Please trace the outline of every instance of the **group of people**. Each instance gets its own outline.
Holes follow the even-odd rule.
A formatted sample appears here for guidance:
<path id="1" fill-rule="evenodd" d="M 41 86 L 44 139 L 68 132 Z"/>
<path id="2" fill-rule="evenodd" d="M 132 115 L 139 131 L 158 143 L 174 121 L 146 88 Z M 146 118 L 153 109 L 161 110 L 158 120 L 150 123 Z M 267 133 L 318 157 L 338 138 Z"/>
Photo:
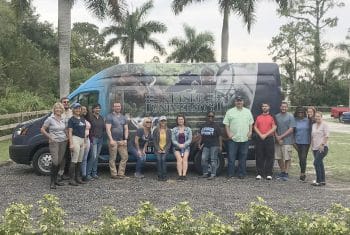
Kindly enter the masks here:
<path id="1" fill-rule="evenodd" d="M 224 119 L 225 128 L 227 135 L 230 139 L 228 145 L 228 177 L 234 176 L 234 164 L 236 159 L 238 159 L 238 178 L 244 178 L 246 174 L 245 167 L 249 144 L 249 140 L 252 136 L 253 128 L 256 134 L 255 143 L 256 165 L 257 174 L 255 179 L 260 180 L 264 178 L 271 181 L 273 178 L 273 171 L 274 161 L 277 160 L 280 168 L 280 172 L 276 178 L 286 181 L 289 177 L 288 172 L 291 164 L 292 152 L 294 147 L 298 153 L 300 169 L 300 181 L 306 182 L 306 169 L 307 157 L 310 145 L 314 156 L 314 165 L 316 173 L 316 180 L 311 184 L 315 186 L 322 186 L 326 184 L 323 160 L 328 152 L 329 127 L 322 121 L 322 112 L 317 112 L 313 106 L 306 109 L 303 107 L 297 107 L 295 111 L 294 115 L 288 113 L 288 103 L 282 102 L 280 108 L 280 112 L 275 115 L 270 114 L 270 105 L 267 103 L 261 103 L 261 109 L 262 113 L 256 117 L 255 122 L 249 109 L 243 107 L 244 100 L 238 96 L 235 99 L 235 107 L 228 110 Z"/>
<path id="2" fill-rule="evenodd" d="M 135 174 L 135 178 L 144 178 L 142 171 L 149 143 L 152 141 L 157 159 L 158 180 L 163 181 L 168 180 L 166 159 L 169 152 L 173 152 L 175 157 L 178 176 L 177 180 L 186 180 L 190 150 L 192 143 L 192 129 L 186 125 L 186 117 L 180 113 L 176 118 L 176 126 L 171 129 L 167 127 L 167 116 L 159 116 L 157 127 L 152 131 L 152 117 L 143 118 L 142 127 L 138 128 L 134 136 L 129 140 L 128 118 L 122 114 L 122 106 L 120 102 L 115 102 L 110 113 L 105 118 L 100 115 L 101 106 L 97 104 L 92 106 L 92 113 L 88 112 L 87 107 L 75 103 L 70 106 L 68 98 L 62 98 L 60 102 L 54 103 L 52 113 L 44 122 L 41 131 L 49 140 L 49 147 L 52 157 L 52 162 L 50 188 L 55 190 L 57 186 L 64 186 L 63 179 L 69 179 L 69 185 L 76 186 L 98 178 L 97 165 L 103 142 L 103 135 L 107 136 L 109 152 L 109 164 L 111 179 L 126 179 L 125 170 L 129 152 L 137 159 Z M 235 163 L 238 159 L 238 170 L 237 174 L 240 179 L 246 177 L 246 163 L 249 147 L 249 141 L 256 132 L 255 144 L 257 180 L 264 178 L 272 181 L 274 160 L 278 160 L 280 171 L 276 179 L 288 180 L 288 173 L 291 162 L 293 145 L 297 149 L 300 166 L 300 180 L 305 182 L 306 161 L 310 145 L 314 155 L 314 164 L 316 171 L 316 179 L 313 185 L 318 186 L 325 185 L 325 174 L 323 162 L 323 158 L 327 155 L 329 131 L 328 127 L 322 120 L 322 113 L 309 106 L 307 110 L 302 107 L 296 109 L 294 116 L 288 113 L 288 103 L 282 102 L 278 115 L 271 115 L 269 103 L 263 103 L 261 107 L 262 113 L 254 119 L 250 110 L 244 107 L 244 102 L 242 96 L 235 96 L 234 107 L 227 110 L 223 122 L 227 138 L 226 144 L 228 160 L 227 177 L 232 178 L 235 174 Z M 202 178 L 215 179 L 218 166 L 218 156 L 222 149 L 223 143 L 222 132 L 218 124 L 214 121 L 215 113 L 210 111 L 207 115 L 207 121 L 200 126 L 199 133 L 199 138 L 196 143 L 201 151 Z M 120 162 L 117 170 L 116 163 L 117 153 L 120 157 Z M 69 171 L 69 177 L 65 176 L 65 171 Z"/>

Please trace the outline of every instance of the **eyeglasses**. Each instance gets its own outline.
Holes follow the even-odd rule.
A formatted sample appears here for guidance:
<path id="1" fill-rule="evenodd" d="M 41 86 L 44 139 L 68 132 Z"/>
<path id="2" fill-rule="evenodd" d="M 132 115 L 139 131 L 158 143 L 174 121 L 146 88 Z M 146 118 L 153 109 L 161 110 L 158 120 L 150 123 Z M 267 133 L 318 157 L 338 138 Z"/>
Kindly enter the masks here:
<path id="1" fill-rule="evenodd" d="M 65 103 L 66 104 L 70 102 L 68 101 L 64 101 L 61 103 Z"/>
<path id="2" fill-rule="evenodd" d="M 211 118 L 215 117 L 213 116 L 215 115 L 209 115 L 206 117 Z"/>

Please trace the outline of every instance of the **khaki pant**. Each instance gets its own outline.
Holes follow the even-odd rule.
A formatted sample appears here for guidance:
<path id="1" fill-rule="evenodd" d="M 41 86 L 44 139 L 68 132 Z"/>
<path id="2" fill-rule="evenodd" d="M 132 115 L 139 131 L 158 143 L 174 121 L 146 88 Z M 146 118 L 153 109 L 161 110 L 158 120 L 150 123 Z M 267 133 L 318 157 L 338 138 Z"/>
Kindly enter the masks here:
<path id="1" fill-rule="evenodd" d="M 127 145 L 119 145 L 111 146 L 109 143 L 109 156 L 110 154 L 109 160 L 109 164 L 111 176 L 115 176 L 119 175 L 121 176 L 125 175 L 125 170 L 128 157 Z M 120 160 L 118 172 L 117 172 L 115 163 L 117 154 L 118 152 L 122 160 Z"/>
<path id="2" fill-rule="evenodd" d="M 84 153 L 84 151 L 85 145 L 84 147 L 85 139 L 83 138 L 81 138 L 77 136 L 73 136 L 72 138 L 73 144 L 73 148 L 71 156 L 71 162 L 73 163 L 82 162 Z"/>
<path id="3" fill-rule="evenodd" d="M 66 151 L 67 145 L 67 141 L 63 141 L 61 142 L 50 142 L 49 145 L 50 152 L 52 156 L 52 161 L 53 165 L 57 166 L 62 164 L 62 161 L 64 157 L 64 155 Z"/>

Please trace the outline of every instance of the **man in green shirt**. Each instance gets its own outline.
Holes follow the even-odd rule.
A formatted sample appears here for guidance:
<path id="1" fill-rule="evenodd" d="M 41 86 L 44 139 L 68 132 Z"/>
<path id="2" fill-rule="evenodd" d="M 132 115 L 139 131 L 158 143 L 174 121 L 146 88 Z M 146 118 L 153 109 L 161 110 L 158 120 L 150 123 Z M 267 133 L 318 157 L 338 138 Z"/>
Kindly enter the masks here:
<path id="1" fill-rule="evenodd" d="M 252 134 L 253 118 L 251 111 L 243 106 L 244 102 L 241 96 L 235 96 L 235 106 L 227 111 L 224 118 L 223 123 L 225 126 L 225 130 L 227 135 L 230 140 L 228 142 L 228 177 L 230 178 L 234 176 L 235 172 L 235 162 L 237 158 L 239 162 L 238 169 L 238 177 L 242 180 L 246 175 L 246 162 L 248 151 L 249 144 L 249 140 Z"/>

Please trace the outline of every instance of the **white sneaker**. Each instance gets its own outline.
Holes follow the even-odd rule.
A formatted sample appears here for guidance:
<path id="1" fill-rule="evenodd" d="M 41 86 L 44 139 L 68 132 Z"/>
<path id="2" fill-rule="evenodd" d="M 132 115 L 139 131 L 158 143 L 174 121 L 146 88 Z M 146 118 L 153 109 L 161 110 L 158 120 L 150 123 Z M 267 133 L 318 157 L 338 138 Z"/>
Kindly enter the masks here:
<path id="1" fill-rule="evenodd" d="M 272 176 L 267 176 L 266 179 L 268 180 L 272 180 Z"/>
<path id="2" fill-rule="evenodd" d="M 261 175 L 257 175 L 256 178 L 256 180 L 261 180 L 262 179 Z"/>

